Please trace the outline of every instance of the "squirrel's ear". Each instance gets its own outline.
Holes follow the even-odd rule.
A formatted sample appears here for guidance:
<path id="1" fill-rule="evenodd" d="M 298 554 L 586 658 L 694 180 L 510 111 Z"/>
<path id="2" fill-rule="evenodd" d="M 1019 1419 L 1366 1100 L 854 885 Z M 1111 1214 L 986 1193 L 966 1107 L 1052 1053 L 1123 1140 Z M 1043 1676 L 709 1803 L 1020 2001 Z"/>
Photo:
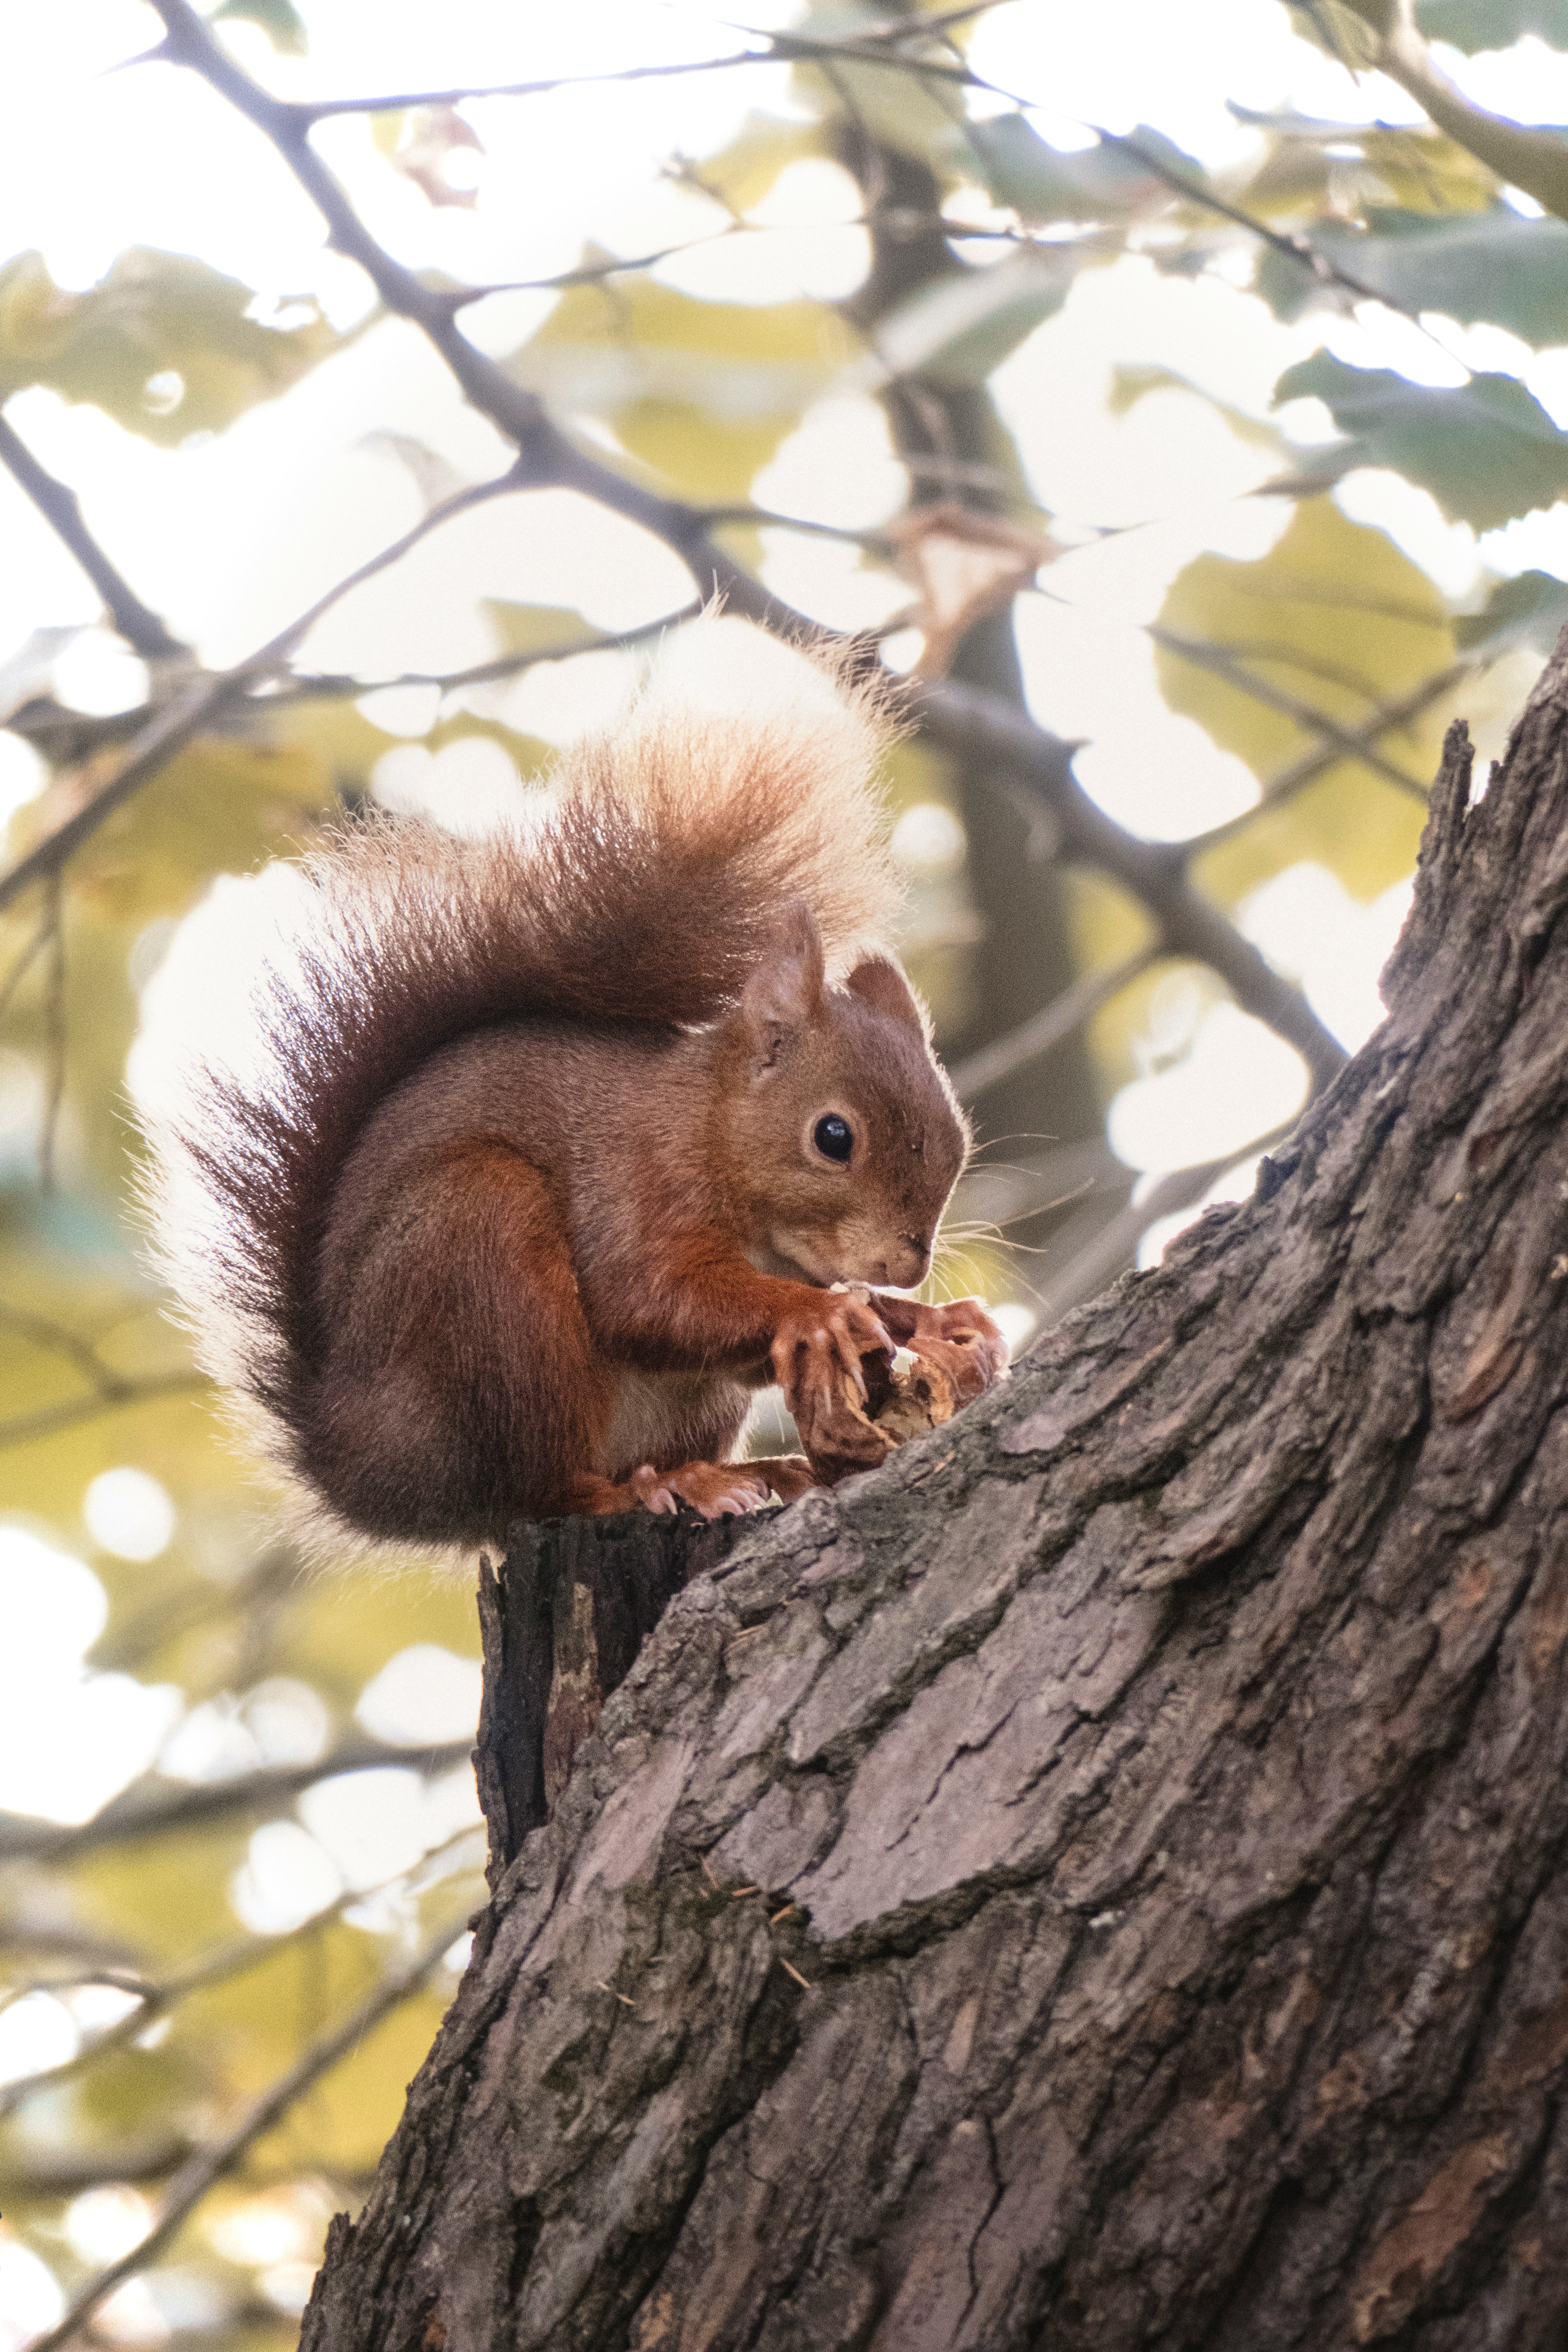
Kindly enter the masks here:
<path id="1" fill-rule="evenodd" d="M 871 1007 L 914 1028 L 923 1040 L 930 1041 L 926 1015 L 901 971 L 889 958 L 875 955 L 862 961 L 847 976 L 844 984 L 848 992 Z"/>
<path id="2" fill-rule="evenodd" d="M 760 1076 L 775 1066 L 791 1038 L 808 1024 L 822 1010 L 825 982 L 823 948 L 816 922 L 804 898 L 790 900 L 780 918 L 769 946 L 745 984 L 741 1008 L 752 1047 L 753 1071 Z"/>

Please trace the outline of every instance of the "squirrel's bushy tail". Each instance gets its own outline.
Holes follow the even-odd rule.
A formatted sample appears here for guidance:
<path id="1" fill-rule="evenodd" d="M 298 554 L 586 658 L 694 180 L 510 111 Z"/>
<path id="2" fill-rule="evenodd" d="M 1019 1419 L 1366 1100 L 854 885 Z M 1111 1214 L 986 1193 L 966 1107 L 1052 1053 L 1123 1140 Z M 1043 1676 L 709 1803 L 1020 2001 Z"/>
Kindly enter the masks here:
<path id="1" fill-rule="evenodd" d="M 564 756 L 546 782 L 534 823 L 475 843 L 420 820 L 376 816 L 349 822 L 305 861 L 307 912 L 294 955 L 266 973 L 254 999 L 255 1046 L 246 1067 L 198 1072 L 187 1114 L 155 1134 L 152 1202 L 161 1258 L 187 1311 L 204 1366 L 248 1403 L 247 1428 L 287 1469 L 323 1353 L 315 1272 L 334 1187 L 355 1139 L 378 1103 L 429 1054 L 468 1031 L 521 1013 L 632 1020 L 668 1027 L 705 1024 L 732 1003 L 790 897 L 808 901 L 835 967 L 881 939 L 896 901 L 875 774 L 894 730 L 883 695 L 826 660 L 786 649 L 740 622 L 704 620 L 675 641 L 626 716 Z"/>

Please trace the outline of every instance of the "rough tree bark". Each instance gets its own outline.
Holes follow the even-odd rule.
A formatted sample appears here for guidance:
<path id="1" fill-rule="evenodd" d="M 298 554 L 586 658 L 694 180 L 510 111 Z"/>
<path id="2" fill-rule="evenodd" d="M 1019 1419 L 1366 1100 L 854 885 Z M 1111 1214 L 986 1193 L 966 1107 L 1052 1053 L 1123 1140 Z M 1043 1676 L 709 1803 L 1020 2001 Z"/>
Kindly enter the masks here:
<path id="1" fill-rule="evenodd" d="M 361 2221 L 338 2220 L 303 2335 L 310 2352 L 488 2352 L 500 2345 L 590 2352 L 904 2352 L 1386 2346 L 1436 2352 L 1561 2346 L 1568 2320 L 1568 652 L 1565 638 L 1486 798 L 1467 814 L 1469 754 L 1456 730 L 1435 794 L 1415 909 L 1387 978 L 1390 1017 L 1239 1206 L 1212 1211 L 1166 1258 L 1056 1329 L 1005 1385 L 874 1474 L 797 1504 L 679 1592 L 578 1757 L 555 1811 L 506 1871 Z"/>

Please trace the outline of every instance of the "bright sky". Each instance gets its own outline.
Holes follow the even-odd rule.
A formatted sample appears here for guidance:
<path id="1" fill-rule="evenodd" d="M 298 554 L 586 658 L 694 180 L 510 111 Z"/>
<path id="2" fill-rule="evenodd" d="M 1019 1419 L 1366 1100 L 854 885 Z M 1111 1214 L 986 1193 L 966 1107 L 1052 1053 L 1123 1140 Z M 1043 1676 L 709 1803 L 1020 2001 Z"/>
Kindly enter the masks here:
<path id="1" fill-rule="evenodd" d="M 1089 741 L 1084 781 L 1126 824 L 1178 836 L 1242 811 L 1257 794 L 1251 775 L 1162 705 L 1142 630 L 1175 572 L 1201 550 L 1263 553 L 1288 511 L 1246 497 L 1270 464 L 1194 396 L 1167 392 L 1115 418 L 1104 400 L 1113 363 L 1163 363 L 1263 414 L 1277 374 L 1316 339 L 1223 286 L 1164 278 L 1133 260 L 1083 275 L 1067 306 L 1004 367 L 995 388 L 1042 502 L 1074 522 L 1142 526 L 1061 561 L 1019 615 L 1029 697 L 1042 721 Z M 373 433 L 416 436 L 468 479 L 501 468 L 509 454 L 410 329 L 387 321 L 219 439 L 159 451 L 89 409 L 30 391 L 6 412 L 45 463 L 78 488 L 92 528 L 149 602 L 215 662 L 237 657 L 417 517 L 414 480 Z M 62 286 L 88 287 L 129 244 L 195 252 L 278 301 L 312 292 L 344 327 L 370 307 L 361 274 L 322 248 L 320 223 L 268 146 L 195 79 L 162 68 L 111 71 L 157 38 L 157 19 L 137 0 L 75 0 L 8 13 L 0 257 L 37 246 Z M 377 159 L 363 118 L 333 123 L 320 142 L 376 232 L 405 261 L 486 280 L 542 275 L 575 262 L 587 239 L 624 255 L 713 232 L 713 207 L 659 176 L 672 150 L 700 157 L 734 135 L 749 110 L 792 112 L 786 72 L 766 66 L 471 109 L 487 150 L 477 210 L 435 209 Z M 1063 145 L 1145 121 L 1215 168 L 1244 159 L 1249 140 L 1223 100 L 1357 120 L 1413 118 L 1403 94 L 1373 78 L 1361 86 L 1294 36 L 1276 0 L 1014 0 L 978 25 L 972 58 L 981 72 L 1042 106 L 1039 127 Z M 689 581 L 664 547 L 570 495 L 546 492 L 487 509 L 428 546 L 400 579 L 348 603 L 310 646 L 311 656 L 376 676 L 401 666 L 450 667 L 494 650 L 477 604 L 484 594 L 572 604 L 600 625 L 635 625 L 686 601 Z M 694 0 L 595 0 L 527 12 L 504 0 L 302 0 L 312 55 L 279 61 L 252 27 L 228 34 L 246 63 L 289 95 L 483 82 L 723 53 L 736 36 Z M 79 1816 L 172 1733 L 178 1698 L 81 1668 L 102 1594 L 85 1566 L 59 1563 L 35 1633 L 6 1602 L 8 1666 L 0 1707 L 0 1803 Z M 1178 1055 L 1126 1089 L 1112 1110 L 1111 1139 L 1128 1164 L 1151 1171 L 1237 1150 L 1300 1100 L 1302 1073 L 1291 1051 L 1232 1008 L 1167 1006 Z M 848 292 L 866 265 L 851 184 L 830 164 L 795 166 L 762 210 L 767 230 L 660 266 L 671 285 L 753 301 Z M 235 1903 L 257 1925 L 397 1868 L 449 1815 L 397 1771 L 253 1850 Z M 1366 909 L 1316 866 L 1277 877 L 1243 918 L 1350 1046 L 1375 1023 L 1375 978 L 1402 909 L 1397 891 Z M 874 523 L 906 495 L 876 405 L 850 383 L 830 388 L 757 487 L 774 509 Z M 1449 593 L 1532 563 L 1568 574 L 1568 509 L 1532 518 L 1481 542 L 1391 476 L 1357 475 L 1339 493 L 1351 513 L 1383 524 Z M 0 662 L 35 629 L 93 620 L 93 592 L 6 478 L 0 478 Z M 768 579 L 794 603 L 836 625 L 879 618 L 908 592 L 856 566 L 844 548 L 783 530 L 769 535 Z M 1568 59 L 1531 42 L 1513 58 L 1444 59 L 1483 101 L 1531 120 L 1568 121 Z M 256 886 L 227 882 L 195 917 L 147 1003 L 201 999 L 203 958 L 270 919 Z M 541 672 L 518 689 L 509 715 L 551 740 L 568 740 L 623 677 L 601 663 Z M 1447 362 L 1406 325 L 1371 306 L 1331 335 L 1342 357 L 1440 378 Z M 300 1699 L 282 1694 L 253 1722 L 184 1722 L 184 1766 L 305 1737 Z M 1499 331 L 1443 330 L 1455 352 L 1522 373 L 1555 415 L 1568 420 L 1568 352 L 1537 356 Z M 61 663 L 59 688 L 85 708 L 123 708 L 141 694 L 139 667 L 89 637 Z M 87 1513 L 91 1538 L 129 1557 L 155 1539 L 157 1499 L 123 1482 Z M 550 296 L 521 295 L 471 314 L 478 337 L 506 349 L 548 311 Z M 35 1536 L 11 1531 L 0 1564 L 5 1591 L 37 1590 Z M 37 782 L 26 753 L 0 735 L 0 813 Z M 387 798 L 429 791 L 428 757 L 413 742 L 383 781 Z M 365 1720 L 388 1732 L 412 1702 L 386 1681 L 364 1697 Z M 470 1702 L 445 1668 L 430 1704 L 456 1717 Z M 163 1066 L 148 1040 L 132 1077 L 153 1098 Z M 473 761 L 465 783 L 478 810 L 499 781 Z M 790 22 L 795 0 L 771 0 L 750 22 Z M 376 712 L 415 735 L 429 711 Z M 80 1728 L 91 1720 L 115 1735 L 99 1754 Z"/>

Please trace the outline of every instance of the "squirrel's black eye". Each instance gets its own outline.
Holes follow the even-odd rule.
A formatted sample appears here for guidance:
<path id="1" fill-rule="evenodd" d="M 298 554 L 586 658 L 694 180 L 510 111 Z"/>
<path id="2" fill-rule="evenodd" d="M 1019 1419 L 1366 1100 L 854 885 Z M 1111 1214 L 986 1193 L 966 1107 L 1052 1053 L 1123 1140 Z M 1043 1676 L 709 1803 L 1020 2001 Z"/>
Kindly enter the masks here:
<path id="1" fill-rule="evenodd" d="M 851 1157 L 854 1139 L 851 1129 L 843 1118 L 836 1114 L 828 1114 L 818 1120 L 814 1131 L 814 1141 L 819 1151 L 826 1158 L 840 1164 L 847 1163 Z"/>

